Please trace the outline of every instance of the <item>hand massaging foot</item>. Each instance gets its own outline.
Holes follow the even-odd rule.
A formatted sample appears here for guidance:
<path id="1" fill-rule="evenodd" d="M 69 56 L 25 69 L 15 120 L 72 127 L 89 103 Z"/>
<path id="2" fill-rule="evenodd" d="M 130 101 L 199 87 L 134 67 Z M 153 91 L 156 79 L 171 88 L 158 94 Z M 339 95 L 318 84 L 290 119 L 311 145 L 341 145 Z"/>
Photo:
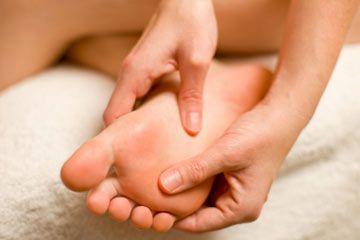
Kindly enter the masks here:
<path id="1" fill-rule="evenodd" d="M 179 87 L 179 80 L 176 75 L 166 76 L 145 100 L 142 106 L 136 110 L 121 117 L 98 135 L 81 146 L 64 165 L 61 172 L 62 180 L 67 187 L 75 191 L 90 191 L 87 200 L 88 209 L 99 215 L 108 211 L 112 218 L 119 221 L 125 221 L 130 217 L 133 223 L 140 228 L 152 228 L 157 231 L 166 231 L 170 229 L 176 219 L 182 218 L 196 211 L 205 201 L 210 191 L 213 178 L 192 189 L 172 196 L 164 194 L 159 188 L 158 181 L 160 173 L 177 162 L 199 154 L 217 140 L 238 116 L 251 108 L 262 99 L 270 84 L 271 74 L 263 68 L 255 65 L 225 65 L 213 64 L 209 71 L 206 82 L 204 92 L 203 129 L 197 136 L 190 136 L 184 131 L 180 122 L 176 93 Z M 108 174 L 110 169 L 114 170 L 112 174 Z"/>

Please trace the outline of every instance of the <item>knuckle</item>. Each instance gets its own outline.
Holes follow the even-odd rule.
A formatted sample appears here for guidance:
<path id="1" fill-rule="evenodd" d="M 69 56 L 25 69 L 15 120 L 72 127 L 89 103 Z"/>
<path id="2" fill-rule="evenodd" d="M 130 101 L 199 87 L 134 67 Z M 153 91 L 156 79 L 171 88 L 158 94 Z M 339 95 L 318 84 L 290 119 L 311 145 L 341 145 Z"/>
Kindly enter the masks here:
<path id="1" fill-rule="evenodd" d="M 263 145 L 265 144 L 261 138 L 262 137 L 248 137 L 244 138 L 240 132 L 234 131 L 227 131 L 223 136 L 221 144 L 222 149 L 224 157 L 225 164 L 232 167 L 236 167 L 236 164 L 241 163 L 242 166 L 247 166 L 251 164 L 253 160 L 257 158 L 259 154 L 259 149 L 264 149 Z"/>
<path id="2" fill-rule="evenodd" d="M 152 86 L 153 82 L 157 77 L 155 72 L 148 67 L 144 67 L 137 63 L 136 57 L 132 56 L 127 56 L 129 57 L 126 57 L 122 64 L 121 69 L 121 76 L 125 78 L 120 80 L 125 81 L 131 81 L 130 85 L 131 89 L 130 90 L 140 97 L 144 96 Z"/>
<path id="3" fill-rule="evenodd" d="M 136 86 L 136 89 L 134 89 L 134 93 L 135 92 L 137 96 L 142 97 L 149 91 L 153 83 L 153 78 L 149 77 L 149 73 L 148 75 L 146 72 L 142 72 L 144 73 L 140 74 L 139 79 L 141 79 Z"/>
<path id="4" fill-rule="evenodd" d="M 189 59 L 189 65 L 194 68 L 203 68 L 207 67 L 210 61 L 208 58 L 207 58 L 202 54 L 198 53 L 193 53 Z"/>
<path id="5" fill-rule="evenodd" d="M 239 157 L 235 150 L 232 146 L 226 146 L 222 149 L 221 153 L 222 155 L 221 160 L 222 158 L 222 164 L 227 167 L 231 168 L 236 167 L 237 163 L 237 158 Z"/>
<path id="6" fill-rule="evenodd" d="M 262 208 L 262 204 L 252 204 L 254 205 L 250 206 L 248 211 L 244 219 L 245 222 L 253 222 L 257 220 L 260 216 Z"/>
<path id="7" fill-rule="evenodd" d="M 233 224 L 237 224 L 242 222 L 244 212 L 243 210 L 243 206 L 240 204 L 232 202 L 228 203 L 223 206 L 223 209 L 225 209 L 224 214 L 224 218 L 231 222 Z"/>
<path id="8" fill-rule="evenodd" d="M 158 76 L 157 71 L 155 71 L 156 67 L 153 66 L 157 66 L 156 62 L 151 61 L 146 59 L 140 54 L 128 54 L 122 62 L 121 67 L 122 71 L 126 73 L 136 73 L 137 76 L 145 76 L 149 78 L 157 78 Z"/>
<path id="9" fill-rule="evenodd" d="M 250 199 L 246 198 L 242 198 L 244 199 L 237 199 L 236 201 L 228 203 L 223 206 L 226 211 L 225 210 L 226 215 L 225 217 L 235 223 L 243 223 L 256 221 L 260 216 L 264 202 L 263 203 L 260 199 L 256 199 L 252 198 Z"/>
<path id="10" fill-rule="evenodd" d="M 222 142 L 220 142 L 219 147 L 219 151 L 221 154 L 222 164 L 227 167 L 229 168 L 233 168 L 237 166 L 239 161 L 243 158 L 243 153 L 242 155 L 241 149 L 237 140 L 237 136 L 232 136 L 228 135 L 231 133 L 226 133 L 224 137 Z"/>
<path id="11" fill-rule="evenodd" d="M 121 65 L 121 70 L 123 73 L 127 73 L 131 71 L 133 68 L 134 64 L 135 60 L 134 62 L 134 57 L 132 55 L 128 55 L 123 61 Z"/>
<path id="12" fill-rule="evenodd" d="M 180 100 L 186 103 L 200 103 L 202 99 L 202 94 L 198 89 L 190 88 L 188 89 L 184 89 L 186 90 L 181 91 L 180 96 Z"/>
<path id="13" fill-rule="evenodd" d="M 121 70 L 123 74 L 137 74 L 135 75 L 141 77 L 145 75 L 148 76 L 152 76 L 153 71 L 150 70 L 150 68 L 143 67 L 147 65 L 145 64 L 144 66 L 144 62 L 141 58 L 141 56 L 131 54 L 127 56 L 126 56 L 121 65 Z"/>
<path id="14" fill-rule="evenodd" d="M 196 184 L 203 181 L 205 179 L 206 175 L 206 166 L 204 163 L 204 161 L 192 161 L 188 166 L 186 170 L 189 178 L 189 180 L 192 184 Z"/>

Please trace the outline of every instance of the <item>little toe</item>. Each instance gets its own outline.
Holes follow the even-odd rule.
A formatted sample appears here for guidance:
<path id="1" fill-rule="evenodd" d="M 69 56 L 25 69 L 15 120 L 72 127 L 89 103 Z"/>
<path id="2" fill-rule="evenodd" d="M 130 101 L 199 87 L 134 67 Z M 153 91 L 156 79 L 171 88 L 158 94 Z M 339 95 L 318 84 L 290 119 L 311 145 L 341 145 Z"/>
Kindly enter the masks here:
<path id="1" fill-rule="evenodd" d="M 110 203 L 111 199 L 115 197 L 120 193 L 119 188 L 120 188 L 116 178 L 114 177 L 109 177 L 102 182 L 94 189 L 89 192 L 86 203 L 87 203 L 87 206 L 90 211 L 97 215 L 101 215 L 105 213 L 109 208 Z"/>
<path id="2" fill-rule="evenodd" d="M 153 221 L 153 217 L 152 213 L 150 209 L 144 206 L 138 206 L 133 209 L 131 216 L 132 223 L 137 227 L 143 229 L 149 229 L 152 225 Z"/>
<path id="3" fill-rule="evenodd" d="M 117 221 L 122 222 L 126 221 L 130 216 L 131 212 L 135 205 L 135 203 L 131 200 L 125 197 L 115 197 L 115 198 L 111 200 L 108 212 L 111 218 Z"/>
<path id="4" fill-rule="evenodd" d="M 153 230 L 157 231 L 158 232 L 166 232 L 170 230 L 174 224 L 176 220 L 176 217 L 169 213 L 163 212 L 159 212 L 161 213 L 157 213 L 154 217 L 152 226 Z"/>
<path id="5" fill-rule="evenodd" d="M 87 191 L 97 186 L 106 176 L 111 165 L 112 157 L 111 147 L 109 148 L 105 146 L 104 142 L 97 140 L 90 140 L 78 149 L 63 166 L 61 172 L 61 178 L 64 184 L 70 189 L 74 191 Z"/>

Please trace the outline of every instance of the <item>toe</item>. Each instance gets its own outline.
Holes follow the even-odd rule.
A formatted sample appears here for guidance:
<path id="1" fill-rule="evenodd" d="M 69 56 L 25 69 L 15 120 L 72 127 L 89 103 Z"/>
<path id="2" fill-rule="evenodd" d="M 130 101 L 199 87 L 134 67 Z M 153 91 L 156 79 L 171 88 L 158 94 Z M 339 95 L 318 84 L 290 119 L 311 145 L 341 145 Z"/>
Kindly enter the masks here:
<path id="1" fill-rule="evenodd" d="M 115 197 L 119 194 L 120 194 L 119 185 L 116 178 L 112 177 L 109 177 L 99 184 L 96 188 L 89 192 L 87 199 L 87 206 L 90 211 L 97 215 L 101 215 L 105 213 L 109 208 L 110 203 L 111 199 Z"/>
<path id="2" fill-rule="evenodd" d="M 86 191 L 98 185 L 106 176 L 111 165 L 111 148 L 106 148 L 103 143 L 103 141 L 99 141 L 91 140 L 79 148 L 72 156 L 63 166 L 61 172 L 61 177 L 64 184 L 70 189 L 74 191 Z"/>
<path id="3" fill-rule="evenodd" d="M 144 206 L 136 206 L 132 212 L 131 217 L 132 223 L 137 227 L 143 229 L 147 229 L 151 227 L 153 222 L 153 217 L 152 213 L 150 209 Z"/>
<path id="4" fill-rule="evenodd" d="M 110 203 L 109 210 L 108 209 L 111 218 L 117 221 L 122 222 L 126 221 L 130 216 L 132 210 L 135 205 L 135 203 L 129 199 L 125 197 L 117 197 L 113 199 L 112 199 Z"/>
<path id="5" fill-rule="evenodd" d="M 176 217 L 170 214 L 165 212 L 163 212 L 156 214 L 154 217 L 152 227 L 155 231 L 160 232 L 165 232 L 169 231 L 175 222 L 176 218 Z"/>

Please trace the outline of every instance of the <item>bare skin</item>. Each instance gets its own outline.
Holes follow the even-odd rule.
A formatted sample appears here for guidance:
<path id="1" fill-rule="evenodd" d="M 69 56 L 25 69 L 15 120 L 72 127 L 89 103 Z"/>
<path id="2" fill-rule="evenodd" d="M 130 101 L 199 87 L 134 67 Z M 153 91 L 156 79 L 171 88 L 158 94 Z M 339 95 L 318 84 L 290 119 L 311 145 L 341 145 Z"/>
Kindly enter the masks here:
<path id="1" fill-rule="evenodd" d="M 12 84 L 40 71 L 54 63 L 62 56 L 67 54 L 69 49 L 81 47 L 83 39 L 86 43 L 88 38 L 115 35 L 126 37 L 130 35 L 139 36 L 147 24 L 157 5 L 158 1 L 137 0 L 133 1 L 121 1 L 113 0 L 104 2 L 99 0 L 85 1 L 52 1 L 40 0 L 35 5 L 32 1 L 12 0 L 5 0 L 0 2 L 0 53 L 0 89 L 4 89 Z M 217 54 L 249 54 L 276 51 L 280 48 L 289 1 L 280 1 L 275 3 L 270 0 L 248 1 L 230 1 L 214 0 L 214 6 L 218 24 L 219 34 Z M 355 19 L 352 27 L 349 32 L 347 42 L 355 42 L 360 41 L 360 13 Z M 70 54 L 72 58 L 77 58 L 81 61 L 87 62 L 86 57 Z M 120 65 L 123 58 L 118 58 Z"/>
<path id="2" fill-rule="evenodd" d="M 0 90 L 20 80 L 45 68 L 64 55 L 80 63 L 114 75 L 117 64 L 121 63 L 123 56 L 119 53 L 118 63 L 114 64 L 115 60 L 108 64 L 105 59 L 94 58 L 93 51 L 88 51 L 94 44 L 89 44 L 89 40 L 98 38 L 102 35 L 112 35 L 127 36 L 129 33 L 139 35 L 147 23 L 155 8 L 157 1 L 111 1 L 104 2 L 95 0 L 85 2 L 63 1 L 59 2 L 47 1 L 37 1 L 37 5 L 30 1 L 10 0 L 0 2 L 0 31 L 2 38 L 0 38 L 0 50 L 2 54 L 0 58 Z M 219 28 L 219 41 L 217 52 L 233 54 L 240 53 L 254 53 L 278 50 L 282 39 L 283 25 L 289 1 L 282 1 L 278 3 L 267 0 L 239 2 L 235 1 L 227 2 L 219 0 L 214 2 Z M 352 28 L 349 33 L 348 42 L 360 41 L 359 25 L 359 17 L 357 17 Z M 159 219 L 163 219 L 163 213 Z M 85 49 L 83 52 L 78 49 Z"/>
<path id="3" fill-rule="evenodd" d="M 152 228 L 158 231 L 168 231 L 176 219 L 182 218 L 192 213 L 202 205 L 208 196 L 213 178 L 194 188 L 177 195 L 170 196 L 163 193 L 158 187 L 158 177 L 160 173 L 170 166 L 184 158 L 192 156 L 203 151 L 224 132 L 239 115 L 254 106 L 264 95 L 270 84 L 271 75 L 267 70 L 255 65 L 241 66 L 223 66 L 214 64 L 207 79 L 205 95 L 204 128 L 202 132 L 194 138 L 183 132 L 178 114 L 176 95 L 179 82 L 177 76 L 169 76 L 161 82 L 159 87 L 150 95 L 139 109 L 121 117 L 96 137 L 83 145 L 65 164 L 62 170 L 62 178 L 67 187 L 76 191 L 86 191 L 93 189 L 89 195 L 87 201 L 89 209 L 96 214 L 102 214 L 108 211 L 113 218 L 119 221 L 125 221 L 130 217 L 133 223 L 140 228 Z M 111 166 L 114 168 L 116 175 L 106 177 Z"/>

